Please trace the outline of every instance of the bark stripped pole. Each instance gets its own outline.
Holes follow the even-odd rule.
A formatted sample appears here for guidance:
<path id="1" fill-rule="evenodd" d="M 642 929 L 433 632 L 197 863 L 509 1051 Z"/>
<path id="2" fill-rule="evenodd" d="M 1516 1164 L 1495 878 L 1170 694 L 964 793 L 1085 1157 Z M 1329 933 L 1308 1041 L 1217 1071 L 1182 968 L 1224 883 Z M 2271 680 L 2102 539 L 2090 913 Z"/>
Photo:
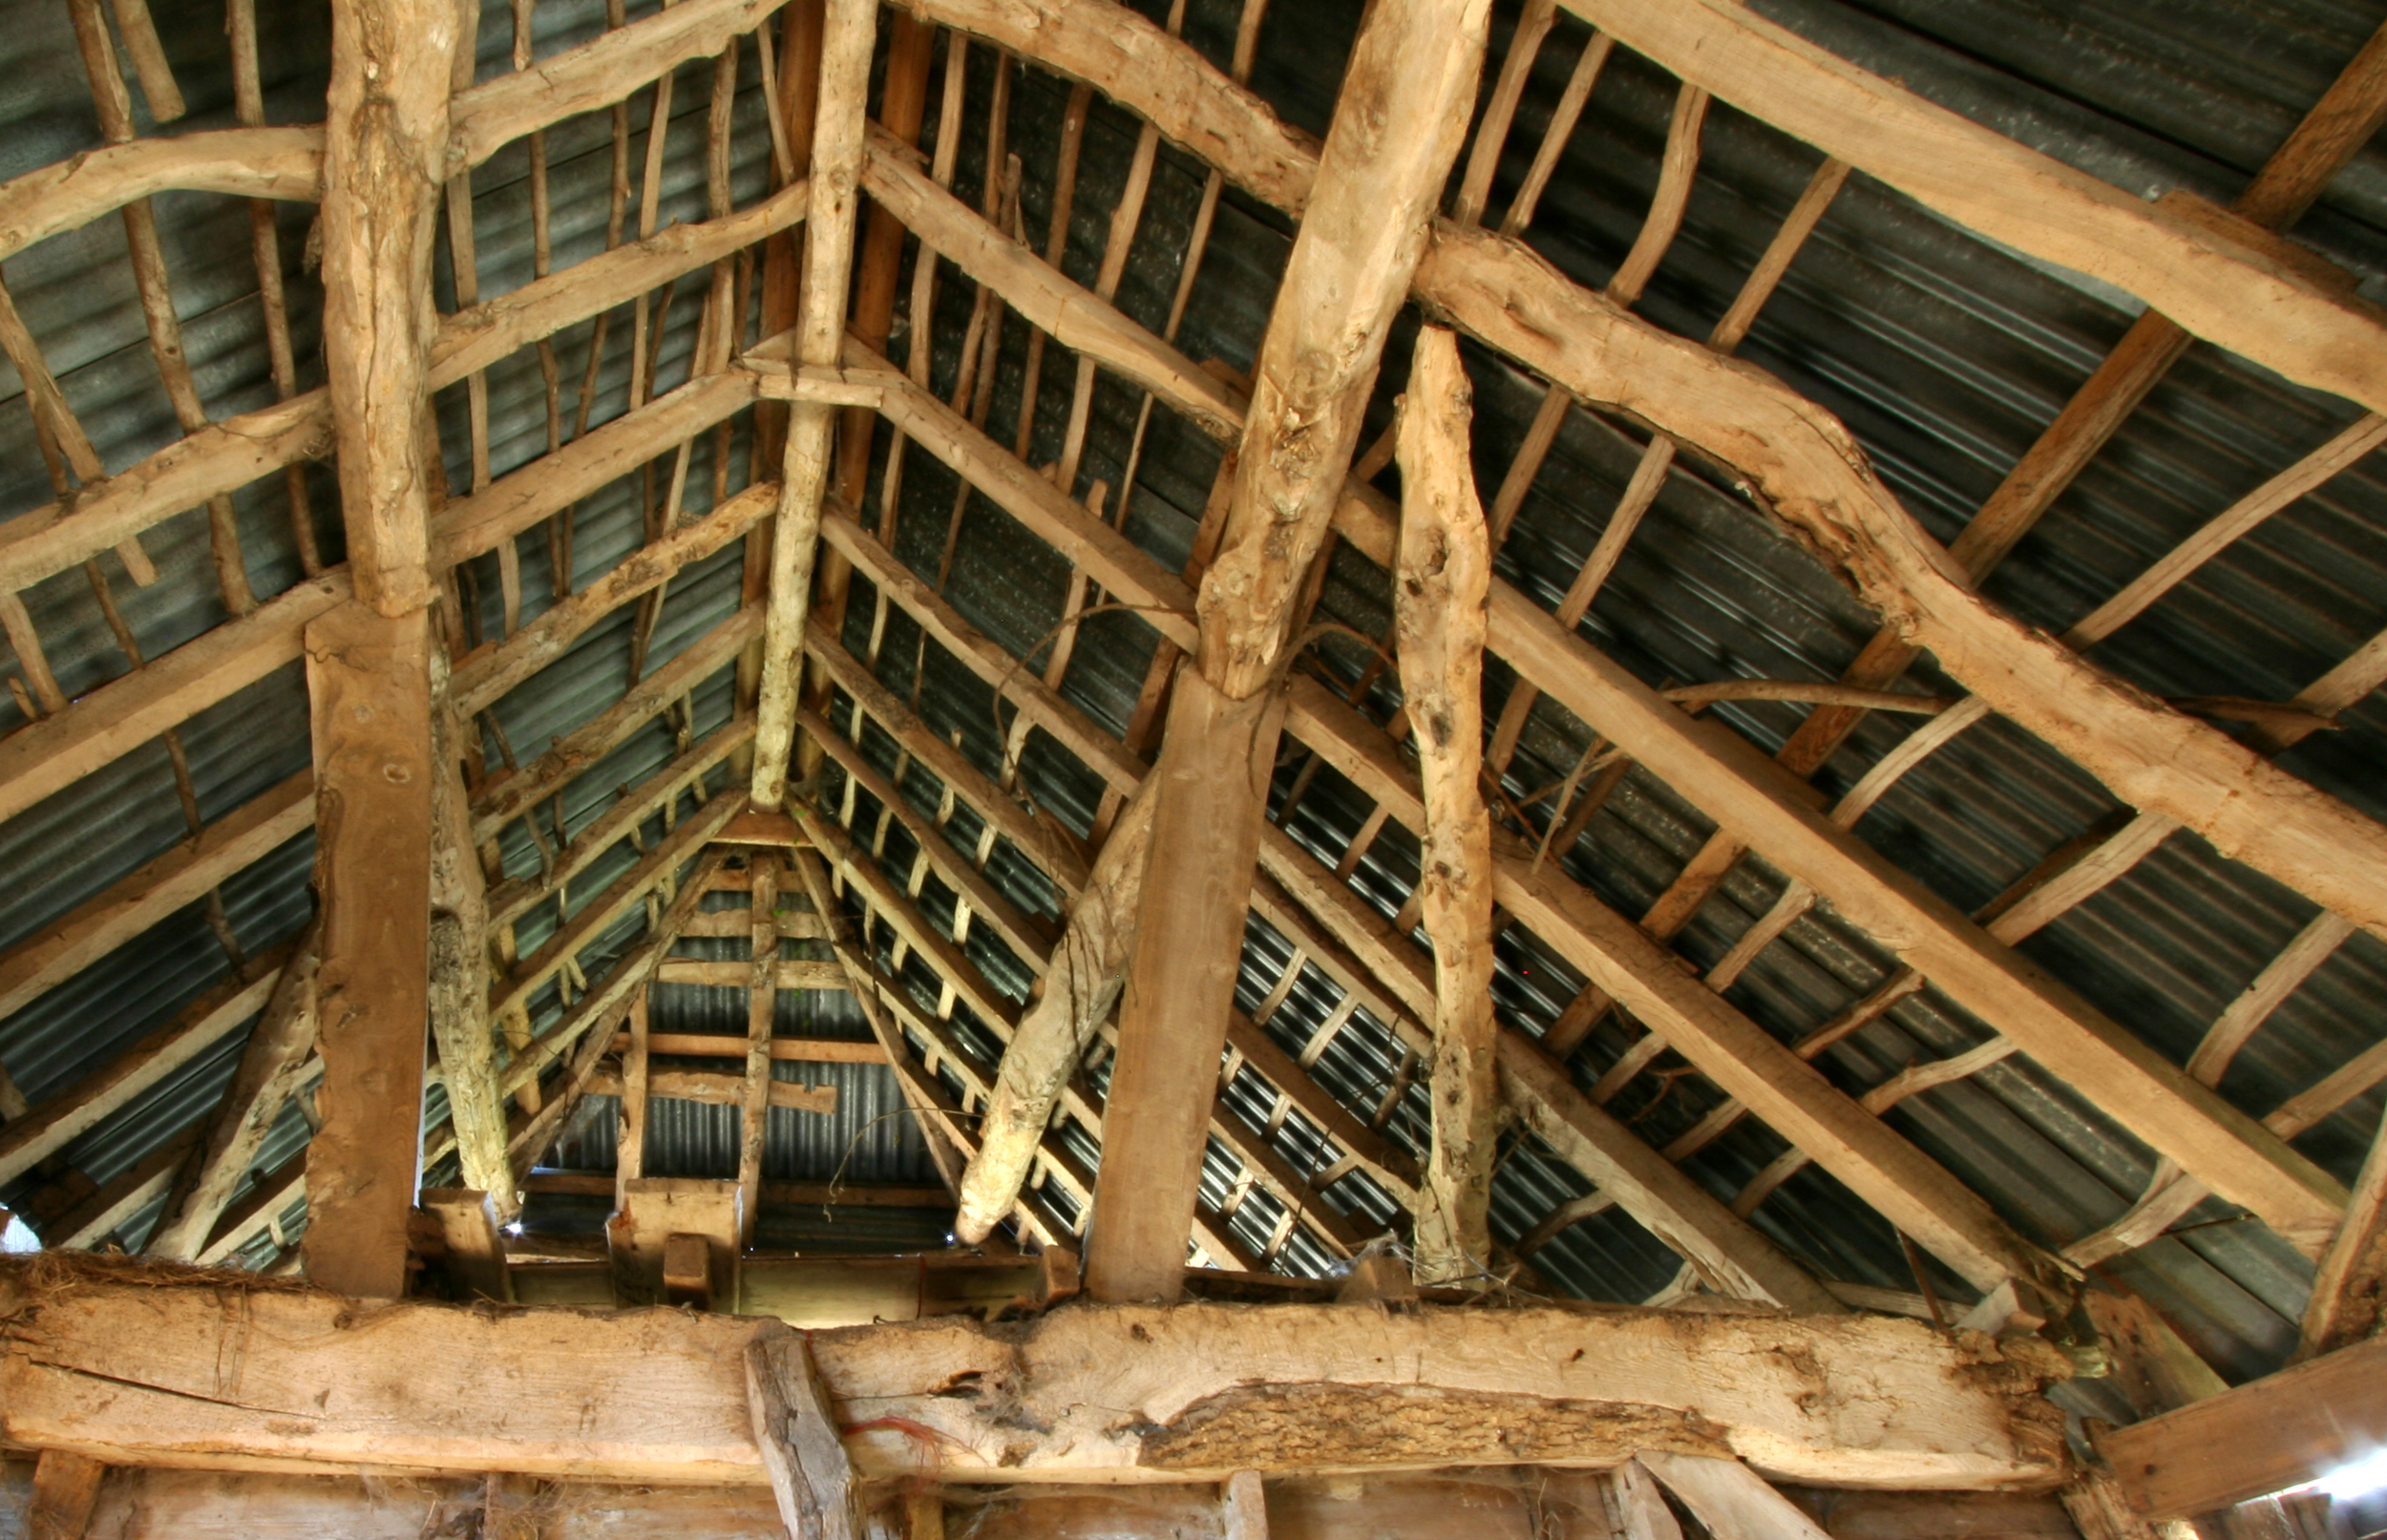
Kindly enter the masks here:
<path id="1" fill-rule="evenodd" d="M 1179 1294 L 1202 1157 L 1240 960 L 1249 895 L 1282 709 L 1281 677 L 1306 577 L 1326 539 L 1391 322 L 1405 297 L 1474 99 L 1486 41 L 1489 0 L 1379 0 L 1362 25 L 1261 351 L 1221 551 L 1199 590 L 1198 668 L 1179 670 L 1155 781 L 1137 945 L 1129 968 L 1088 1256 L 1088 1291 L 1099 1300 L 1172 1299 Z"/>
<path id="2" fill-rule="evenodd" d="M 1448 1283 L 1482 1276 L 1489 1258 L 1489 1195 L 1497 1133 L 1497 1023 L 1492 1014 L 1493 905 L 1490 822 L 1479 784 L 1483 754 L 1481 672 L 1488 620 L 1490 546 L 1469 460 L 1470 390 L 1452 331 L 1430 326 L 1420 330 L 1399 426 L 1398 457 L 1403 478 L 1402 536 L 1394 589 L 1398 660 L 1404 694 L 1419 751 L 1426 814 L 1421 860 L 1421 907 L 1436 960 L 1436 1015 L 1431 1070 L 1431 1141 L 1415 1228 L 1414 1273 L 1419 1283 Z"/>
<path id="3" fill-rule="evenodd" d="M 965 1244 L 978 1245 L 1015 1209 L 1060 1091 L 1119 997 L 1123 973 L 1135 941 L 1152 797 L 1140 793 L 1123 814 L 1099 854 L 1045 975 L 1043 992 L 1025 1014 L 1003 1055 L 981 1122 L 981 1143 L 963 1176 L 955 1233 Z"/>
<path id="4" fill-rule="evenodd" d="M 847 294 L 852 268 L 877 0 L 829 0 L 822 48 L 818 108 L 813 141 L 796 362 L 798 367 L 837 365 L 843 342 Z M 781 804 L 792 749 L 801 672 L 801 644 L 818 539 L 821 499 L 831 468 L 832 441 L 840 408 L 817 403 L 796 403 L 792 410 L 773 543 L 751 791 L 753 808 L 775 811 Z"/>
<path id="5" fill-rule="evenodd" d="M 363 1297 L 394 1297 L 404 1294 L 407 1223 L 417 1174 L 428 1000 L 433 776 L 429 505 L 424 424 L 429 349 L 435 328 L 430 284 L 435 217 L 450 130 L 450 69 L 461 32 L 455 0 L 338 0 L 327 129 L 322 229 L 327 368 L 355 598 L 312 622 L 306 637 L 318 798 L 317 875 L 323 905 L 318 1000 L 324 1124 L 307 1151 L 306 1272 L 322 1286 Z"/>
<path id="6" fill-rule="evenodd" d="M 891 333 L 905 230 L 891 211 L 875 203 L 859 231 L 854 256 L 855 279 L 850 330 L 872 352 L 884 352 Z M 878 120 L 887 133 L 905 145 L 918 145 L 924 121 L 936 26 L 898 8 L 891 15 Z M 839 496 L 856 509 L 864 505 L 877 413 L 866 406 L 844 409 L 837 451 Z M 832 547 L 822 553 L 816 585 L 820 612 L 834 632 L 841 631 L 851 579 L 844 558 Z M 809 700 L 814 709 L 827 711 L 832 688 L 816 664 L 811 669 Z M 819 751 L 809 744 L 798 767 L 807 773 L 818 763 Z"/>
<path id="7" fill-rule="evenodd" d="M 430 1019 L 443 1074 L 464 1187 L 488 1194 L 499 1222 L 513 1220 L 521 1205 L 508 1154 L 508 1103 L 500 1087 L 489 1010 L 492 977 L 484 876 L 472 835 L 471 805 L 463 772 L 464 745 L 475 728 L 449 701 L 448 659 L 435 647 L 430 660 L 433 686 L 433 822 L 431 873 Z"/>

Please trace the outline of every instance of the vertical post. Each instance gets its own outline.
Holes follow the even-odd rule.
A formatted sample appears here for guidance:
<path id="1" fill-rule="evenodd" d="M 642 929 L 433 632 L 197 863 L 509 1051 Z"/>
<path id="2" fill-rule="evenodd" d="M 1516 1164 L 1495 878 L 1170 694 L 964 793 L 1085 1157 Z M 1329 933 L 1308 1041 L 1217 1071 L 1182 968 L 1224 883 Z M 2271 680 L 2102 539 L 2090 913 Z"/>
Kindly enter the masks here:
<path id="1" fill-rule="evenodd" d="M 89 1457 L 52 1448 L 39 1454 L 23 1533 L 31 1540 L 81 1540 L 87 1531 L 106 1466 Z"/>
<path id="2" fill-rule="evenodd" d="M 1234 1473 L 1222 1487 L 1221 1501 L 1222 1532 L 1226 1540 L 1268 1540 L 1270 1531 L 1262 1479 L 1257 1471 L 1244 1470 Z"/>
<path id="3" fill-rule="evenodd" d="M 309 623 L 305 636 L 317 787 L 317 883 L 322 898 L 322 956 L 318 971 L 318 1044 L 325 1069 L 318 1104 L 324 1121 L 306 1153 L 310 1220 L 304 1252 L 307 1276 L 327 1289 L 363 1297 L 395 1298 L 405 1292 L 408 1217 L 418 1174 L 422 1092 L 429 1003 L 430 877 L 433 838 L 429 609 L 386 618 L 362 603 L 346 603 Z"/>
<path id="4" fill-rule="evenodd" d="M 775 1021 L 779 936 L 776 915 L 779 864 L 775 852 L 758 850 L 750 863 L 750 948 L 748 1039 L 743 1087 L 740 1150 L 737 1176 L 737 1238 L 741 1246 L 751 1245 L 757 1214 L 769 1115 L 769 1091 L 772 1076 L 771 1046 Z"/>
<path id="5" fill-rule="evenodd" d="M 1489 1262 L 1489 1196 L 1498 1129 L 1497 1024 L 1491 1007 L 1494 933 L 1490 820 L 1479 783 L 1483 760 L 1482 660 L 1488 623 L 1490 545 L 1469 462 L 1470 391 L 1453 332 L 1432 326 L 1421 329 L 1399 427 L 1399 457 L 1403 477 L 1402 540 L 1394 587 L 1398 663 L 1422 769 L 1426 815 L 1419 893 L 1435 960 L 1436 1015 L 1430 1079 L 1431 1138 L 1417 1219 L 1414 1272 L 1421 1283 L 1452 1283 L 1483 1276 Z"/>
<path id="6" fill-rule="evenodd" d="M 306 634 L 318 798 L 317 878 L 324 908 L 318 983 L 324 1125 L 308 1151 L 307 1272 L 323 1286 L 360 1297 L 395 1297 L 405 1289 L 407 1220 L 419 1164 L 422 1077 L 429 1009 L 430 879 L 433 844 L 433 635 L 426 436 L 428 352 L 436 324 L 429 291 L 433 235 L 450 125 L 451 66 L 462 37 L 456 0 L 336 0 L 321 217 L 327 369 L 355 600 L 316 620 Z"/>
<path id="7" fill-rule="evenodd" d="M 1282 698 L 1272 690 L 1237 700 L 1220 691 L 1196 669 L 1184 669 L 1171 699 L 1165 751 L 1152 774 L 1151 827 L 1135 939 L 1120 1010 L 1119 1048 L 1108 1099 L 1088 1251 L 1087 1292 L 1104 1302 L 1176 1298 L 1181 1289 L 1200 1172 L 1241 955 L 1259 830 L 1282 713 Z"/>
<path id="8" fill-rule="evenodd" d="M 642 983 L 631 1000 L 628 1017 L 629 1046 L 623 1058 L 623 1092 L 621 1099 L 617 1156 L 616 1213 L 627 1210 L 627 1185 L 644 1175 L 644 1155 L 650 1067 L 650 1041 L 647 987 Z"/>

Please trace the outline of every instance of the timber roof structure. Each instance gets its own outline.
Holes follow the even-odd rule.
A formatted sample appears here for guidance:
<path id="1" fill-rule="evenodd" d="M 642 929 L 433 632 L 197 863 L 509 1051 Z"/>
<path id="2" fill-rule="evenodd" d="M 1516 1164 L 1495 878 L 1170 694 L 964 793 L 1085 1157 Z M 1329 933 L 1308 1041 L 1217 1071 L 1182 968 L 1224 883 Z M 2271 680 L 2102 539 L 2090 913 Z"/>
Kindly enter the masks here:
<path id="1" fill-rule="evenodd" d="M 287 1275 L 349 1297 L 696 1303 L 817 1325 L 1087 1291 L 1097 1301 L 1410 1297 L 1969 1320 L 2070 1353 L 2072 1439 L 2371 1338 L 2386 1283 L 2387 884 L 2387 14 L 2345 0 L 2131 7 L 2096 0 L 38 0 L 0 40 L 0 1202 L 42 1246 Z M 2124 1337 L 2194 1366 L 2167 1396 L 2096 1364 Z"/>

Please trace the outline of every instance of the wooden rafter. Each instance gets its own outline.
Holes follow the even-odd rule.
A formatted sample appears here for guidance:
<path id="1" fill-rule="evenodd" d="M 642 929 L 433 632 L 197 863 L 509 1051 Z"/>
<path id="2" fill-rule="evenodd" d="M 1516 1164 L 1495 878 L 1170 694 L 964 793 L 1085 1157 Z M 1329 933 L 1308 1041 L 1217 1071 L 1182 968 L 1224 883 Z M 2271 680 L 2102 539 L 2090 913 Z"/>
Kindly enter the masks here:
<path id="1" fill-rule="evenodd" d="M 2186 330 L 2290 377 L 2382 411 L 2387 406 L 2387 329 L 2334 289 L 2263 246 L 2163 201 L 2150 202 L 2018 143 L 1848 62 L 1726 0 L 1673 0 L 1646 7 L 1630 0 L 1564 0 L 1569 10 L 1667 69 L 1993 240 L 2132 292 Z"/>
<path id="2" fill-rule="evenodd" d="M 181 1173 L 144 1250 L 170 1259 L 194 1259 L 212 1234 L 241 1178 L 247 1174 L 283 1108 L 297 1088 L 315 1045 L 316 936 L 311 930 L 293 949 L 246 1044 L 230 1086 L 209 1119 L 207 1131 Z"/>
<path id="3" fill-rule="evenodd" d="M 804 249 L 803 305 L 796 326 L 795 362 L 800 366 L 834 366 L 844 341 L 848 288 L 854 263 L 869 81 L 877 15 L 875 0 L 828 0 L 811 170 L 812 202 Z M 784 450 L 781 500 L 774 526 L 750 795 L 754 807 L 768 811 L 779 808 L 793 745 L 801 669 L 801 646 L 813 575 L 822 497 L 827 490 L 837 411 L 827 403 L 802 403 L 792 410 Z"/>

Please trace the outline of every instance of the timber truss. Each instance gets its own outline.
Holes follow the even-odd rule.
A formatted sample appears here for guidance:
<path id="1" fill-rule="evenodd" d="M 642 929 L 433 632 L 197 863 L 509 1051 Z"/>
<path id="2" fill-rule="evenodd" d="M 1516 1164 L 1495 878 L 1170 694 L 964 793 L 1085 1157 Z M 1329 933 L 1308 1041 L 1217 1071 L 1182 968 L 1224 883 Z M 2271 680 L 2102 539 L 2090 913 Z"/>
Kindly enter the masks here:
<path id="1" fill-rule="evenodd" d="M 836 1090 L 774 1065 L 883 1065 L 942 1178 L 932 1202 L 1041 1300 L 1174 1301 L 1188 1270 L 1348 1276 L 1412 1297 L 1538 1286 L 1532 1258 L 1575 1227 L 1626 1219 L 1675 1280 L 1650 1301 L 1909 1315 L 1994 1332 L 2068 1323 L 2125 1307 L 2082 1303 L 2081 1272 L 2157 1237 L 2207 1196 L 2241 1209 L 2318 1266 L 2301 1353 L 2329 1355 L 2376 1322 L 2387 1157 L 2375 1152 L 2351 1190 L 2290 1143 L 2387 1079 L 2386 1043 L 2258 1119 L 2218 1095 L 2222 1073 L 2268 1017 L 2357 929 L 2387 937 L 2387 829 L 2271 762 L 2387 680 L 2387 638 L 2374 639 L 2291 701 L 2164 703 L 2102 670 L 2087 650 L 2295 498 L 2387 439 L 2387 323 L 2281 233 L 2387 115 L 2387 62 L 2368 49 L 2232 208 L 2126 195 L 1825 53 L 1725 0 L 1564 0 L 1593 32 L 1530 168 L 1495 223 L 1489 203 L 1535 52 L 1562 16 L 1532 0 L 1496 70 L 1485 0 L 1375 0 L 1323 143 L 1288 127 L 1246 84 L 1262 1 L 1251 0 L 1230 69 L 1113 0 L 684 0 L 539 58 L 520 3 L 509 69 L 478 77 L 452 0 L 346 0 L 323 126 L 267 126 L 249 0 L 232 0 L 240 127 L 142 137 L 97 0 L 70 0 L 108 144 L 77 160 L 0 184 L 0 259 L 110 215 L 124 221 L 179 442 L 111 472 L 1 289 L 0 340 L 25 383 L 57 499 L 0 525 L 0 604 L 24 726 L 0 740 L 0 817 L 14 817 L 162 741 L 189 834 L 0 957 L 0 1018 L 93 968 L 194 902 L 229 955 L 224 979 L 169 1023 L 37 1106 L 12 1090 L 0 1177 L 41 1175 L 21 1207 L 53 1248 L 132 1240 L 157 1258 L 304 1269 L 325 1288 L 397 1298 L 424 1258 L 499 1300 L 571 1297 L 544 1265 L 587 1264 L 600 1294 L 732 1306 L 769 1271 L 749 1254 L 771 1205 L 858 1200 L 764 1179 L 771 1109 L 831 1116 Z M 1854 170 L 1986 239 L 2138 296 L 2144 316 L 1952 546 L 1942 548 L 1896 503 L 1847 430 L 1773 377 L 1733 361 L 1803 244 Z M 2193 338 L 2357 404 L 2357 423 L 2215 519 L 2060 638 L 2005 615 L 1978 588 Z M 1841 681 L 1723 680 L 1658 690 L 1589 641 L 1582 622 L 1680 459 L 1719 470 L 1872 606 L 1883 629 Z M 2186 831 L 2319 907 L 2180 1064 L 2014 949 Z M 1947 743 L 2000 715 L 2070 760 L 2131 810 L 1966 914 L 1875 850 L 1859 820 Z M 2009 1059 L 2027 1060 L 2154 1154 L 2144 1188 L 2080 1234 L 2049 1234 L 1967 1186 L 1889 1113 Z M 1736 301 L 1703 337 L 1662 330 L 1636 311 L 1683 220 L 1711 94 L 1823 152 Z M 1604 286 L 1561 274 L 1527 243 L 1539 200 L 1603 68 L 1628 49 L 1679 76 L 1663 169 L 1645 225 Z M 211 420 L 184 362 L 149 200 L 167 191 L 240 200 L 251 212 L 272 342 L 273 403 Z M 1175 344 L 1224 189 L 1297 228 L 1250 374 L 1186 357 Z M 1572 416 L 1628 432 L 1638 468 L 1571 581 L 1493 569 Z M 302 663 L 313 713 L 310 767 L 202 820 L 180 733 L 209 709 Z M 1630 774 L 1713 824 L 1644 914 L 1597 896 L 1573 862 L 1578 843 Z M 156 579 L 145 545 L 203 506 L 224 620 L 172 650 L 144 657 L 113 600 L 105 559 Z M 1826 917 L 1885 962 L 1787 1042 L 1729 995 Z M 1764 1207 L 1812 1167 L 1868 1206 L 1912 1257 L 1912 1291 L 1843 1275 Z M 64 1152 L 246 1028 L 229 1090 L 104 1182 L 68 1168 Z M 1120 290 L 1166 142 L 1207 179 L 1166 322 L 1130 315 Z M 1078 82 L 1048 234 L 1026 238 L 1003 115 L 1017 65 Z M 757 1481 L 793 1500 L 744 1419 L 750 1388 L 713 1384 L 758 1348 L 725 1321 L 668 1345 L 688 1405 L 731 1407 L 706 1479 Z M 1139 458 L 1163 434 L 1215 440 L 1219 468 L 1186 550 L 1165 560 L 1130 537 Z M 965 508 L 1060 575 L 1054 623 L 1030 637 L 952 580 Z M 1064 272 L 1088 105 L 1097 92 L 1141 123 L 1091 284 Z M 1479 498 L 1460 341 L 1537 382 L 1544 402 L 1490 500 Z M 327 384 L 299 390 L 276 246 L 275 200 L 319 202 Z M 79 569 L 129 663 L 70 696 L 22 595 Z M 317 920 L 262 952 L 244 951 L 220 895 L 311 829 Z M 1927 992 L 1980 1041 L 1865 1086 L 1832 1055 Z M 550 146 L 587 141 L 610 154 L 604 249 L 560 264 L 551 240 Z M 649 1175 L 648 1115 L 665 1101 L 739 1109 L 732 1179 Z M 1096 1457 L 997 1448 L 1009 1435 L 932 1403 L 913 1364 L 826 1364 L 840 1400 L 875 1373 L 990 1469 Z M 252 592 L 234 499 L 282 488 L 303 572 L 277 594 Z M 1330 557 L 1386 574 L 1394 593 L 1384 643 L 1311 623 Z M 528 1192 L 612 1197 L 606 1256 L 503 1232 Z M 635 1430 L 518 1429 L 507 1470 L 557 1475 L 624 1457 Z M 702 72 L 702 217 L 663 217 L 673 93 Z M 1696 970 L 1675 943 L 1726 884 L 1763 861 L 1769 907 Z M 1133 653 L 1146 680 L 1131 718 L 1098 721 L 1070 671 L 1090 639 Z M 1875 712 L 1924 722 L 1828 806 L 1807 781 Z M 633 547 L 592 575 L 573 557 L 579 509 L 626 486 L 639 510 Z M 654 1024 L 667 985 L 746 992 L 748 1027 L 706 1040 Z M 539 1170 L 592 1096 L 619 1098 L 610 1173 Z M 1396 313 L 1425 316 L 1395 426 L 1362 443 Z M 1775 753 L 1700 713 L 1720 702 L 1790 700 L 1812 708 Z M 1705 1087 L 1698 1117 L 1660 1141 L 1615 1110 L 1669 1076 Z M 1561 1171 L 1572 1195 L 1544 1213 L 1493 1219 L 1504 1159 Z M 2060 1452 L 1876 1483 L 1978 1487 L 2055 1481 Z M 778 1029 L 786 992 L 850 1001 L 867 1036 L 792 1038 Z M 1117 490 L 1091 477 L 1099 392 L 1126 392 L 1133 432 Z M 532 271 L 484 298 L 475 228 L 523 223 Z M 152 117 L 173 93 L 140 0 L 115 14 Z M 2174 1491 L 2115 1457 L 2143 1512 L 2200 1512 L 2268 1487 Z M 1006 316 L 1030 338 L 1010 442 L 989 421 Z M 335 459 L 345 560 L 318 554 L 306 465 Z M 542 396 L 544 444 L 496 442 L 492 396 Z M 543 749 L 517 754 L 510 703 L 572 696 Z M 74 1371 L 124 1380 L 98 1289 Z M 1182 1469 L 1268 1468 L 1229 1425 Z M 1068 408 L 1050 463 L 1029 463 L 1046 374 Z M 1968 693 L 1942 700 L 1897 687 L 1923 652 Z M 985 111 L 980 196 L 957 188 L 969 112 Z M 1757 1152 L 1735 1191 L 1698 1163 L 1721 1142 Z M 1679 1502 L 1733 1504 L 1649 1445 Z M 350 1461 L 349 1445 L 240 1445 L 254 1458 Z M 502 160 L 518 211 L 475 202 L 475 175 Z M 452 486 L 429 421 L 464 437 L 469 484 Z M 141 1452 L 53 1428 L 51 1446 L 142 1464 Z M 465 1352 L 435 1312 L 419 1327 L 431 1361 Z M 968 64 L 992 51 L 992 105 L 973 107 Z M 411 1445 L 385 1463 L 454 1471 L 461 1462 Z M 1484 661 L 1517 680 L 1488 721 Z M 313 1137 L 265 1158 L 300 1106 Z M 454 1159 L 454 1186 L 422 1194 L 417 1174 Z M 2144 1412 L 2217 1390 L 2191 1375 Z M 313 1296 L 259 1296 L 261 1309 L 317 1310 Z M 697 939 L 743 941 L 744 957 L 693 956 Z M 950 493 L 949 524 L 903 521 Z"/>

